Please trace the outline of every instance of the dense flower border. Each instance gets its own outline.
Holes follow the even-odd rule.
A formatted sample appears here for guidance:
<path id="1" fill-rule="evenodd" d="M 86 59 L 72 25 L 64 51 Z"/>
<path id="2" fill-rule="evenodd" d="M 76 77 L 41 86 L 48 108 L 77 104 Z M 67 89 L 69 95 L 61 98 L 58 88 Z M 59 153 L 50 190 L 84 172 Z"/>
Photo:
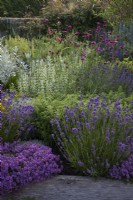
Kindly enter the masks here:
<path id="1" fill-rule="evenodd" d="M 31 142 L 27 142 L 23 144 L 14 144 L 16 145 L 5 143 L 7 144 L 1 145 L 0 146 L 0 195 L 19 189 L 20 187 L 25 185 L 31 182 L 34 182 L 42 180 L 49 177 L 53 174 L 57 174 L 61 172 L 62 168 L 60 158 L 59 156 L 53 154 L 51 148 L 48 147 L 40 144 L 36 144 Z"/>

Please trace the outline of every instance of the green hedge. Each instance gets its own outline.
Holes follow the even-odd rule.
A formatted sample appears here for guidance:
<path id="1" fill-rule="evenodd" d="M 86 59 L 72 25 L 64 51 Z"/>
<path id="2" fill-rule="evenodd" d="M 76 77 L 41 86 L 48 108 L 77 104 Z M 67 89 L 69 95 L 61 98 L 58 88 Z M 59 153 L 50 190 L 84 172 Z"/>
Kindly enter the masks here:
<path id="1" fill-rule="evenodd" d="M 104 19 L 96 14 L 100 12 L 99 8 L 96 7 L 95 9 L 90 8 L 90 7 L 86 8 L 82 7 L 83 8 L 78 8 L 74 9 L 72 13 L 50 13 L 50 11 L 48 15 L 42 14 L 40 20 L 35 18 L 24 20 L 24 22 L 17 25 L 14 23 L 7 21 L 0 20 L 1 31 L 5 32 L 7 34 L 19 34 L 19 35 L 24 37 L 28 36 L 28 38 L 30 37 L 46 35 L 48 27 L 58 30 L 65 30 L 67 26 L 68 25 L 72 25 L 75 31 L 83 32 L 89 29 L 93 29 L 96 27 L 96 23 L 99 22 L 103 23 Z M 41 4 L 42 0 L 23 0 L 25 1 L 17 0 L 19 1 L 13 0 L 0 0 L 0 16 L 15 17 L 23 17 L 27 11 L 26 8 L 29 7 L 34 16 L 40 15 L 39 14 L 44 5 Z M 49 20 L 48 24 L 45 24 L 44 20 L 42 20 L 47 18 Z M 27 5 L 32 5 L 31 7 Z M 21 2 L 20 4 L 18 3 Z"/>
<path id="2" fill-rule="evenodd" d="M 26 15 L 38 16 L 41 9 L 44 1 L 42 0 L 0 0 L 0 16 L 3 17 L 22 17 Z"/>

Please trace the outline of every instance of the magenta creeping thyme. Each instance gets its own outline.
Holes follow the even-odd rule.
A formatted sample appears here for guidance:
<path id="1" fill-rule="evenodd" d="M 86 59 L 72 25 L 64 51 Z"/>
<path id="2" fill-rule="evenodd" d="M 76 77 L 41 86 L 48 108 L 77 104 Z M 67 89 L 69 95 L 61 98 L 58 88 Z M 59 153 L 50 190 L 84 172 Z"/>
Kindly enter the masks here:
<path id="1" fill-rule="evenodd" d="M 8 143 L 3 144 L 5 145 L 0 145 L 0 195 L 5 194 L 8 192 L 13 192 L 11 191 L 16 190 L 25 185 L 31 182 L 34 182 L 42 180 L 47 178 L 54 174 L 58 174 L 62 171 L 62 167 L 61 163 L 60 158 L 59 156 L 53 154 L 51 148 L 48 147 L 40 144 L 36 144 L 31 142 L 27 142 L 23 144 L 15 143 L 10 144 Z"/>

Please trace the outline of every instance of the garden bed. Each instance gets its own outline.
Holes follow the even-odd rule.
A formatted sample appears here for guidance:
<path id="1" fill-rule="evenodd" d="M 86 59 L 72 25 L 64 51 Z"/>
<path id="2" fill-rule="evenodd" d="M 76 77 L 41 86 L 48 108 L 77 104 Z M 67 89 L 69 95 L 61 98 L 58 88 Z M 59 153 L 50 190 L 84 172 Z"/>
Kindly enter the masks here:
<path id="1" fill-rule="evenodd" d="M 18 36 L 2 38 L 0 41 L 0 140 L 1 143 L 0 148 L 1 171 L 0 171 L 2 194 L 9 193 L 33 182 L 33 183 L 47 179 L 53 174 L 72 175 L 79 175 L 93 177 L 103 177 L 120 180 L 132 181 L 133 177 L 133 158 L 132 154 L 133 150 L 133 64 L 132 27 L 128 26 L 127 29 L 123 24 L 119 33 L 112 32 L 107 30 L 108 25 L 106 21 L 102 23 L 98 22 L 95 31 L 90 29 L 85 31 L 76 31 L 71 24 L 65 25 L 65 30 L 60 30 L 50 27 L 49 20 L 45 18 L 46 35 L 42 37 L 29 39 Z M 34 140 L 40 140 L 41 144 L 32 142 Z M 62 166 L 63 161 L 64 170 Z"/>

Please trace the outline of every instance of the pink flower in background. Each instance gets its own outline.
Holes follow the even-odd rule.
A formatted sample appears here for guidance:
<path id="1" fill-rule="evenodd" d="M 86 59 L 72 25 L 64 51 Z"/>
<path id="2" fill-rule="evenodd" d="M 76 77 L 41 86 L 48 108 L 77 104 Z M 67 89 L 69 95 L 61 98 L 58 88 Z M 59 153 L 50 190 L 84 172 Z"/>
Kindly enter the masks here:
<path id="1" fill-rule="evenodd" d="M 102 51 L 102 50 L 99 46 L 97 49 L 98 54 L 99 53 L 103 52 Z"/>
<path id="2" fill-rule="evenodd" d="M 48 24 L 49 20 L 46 18 L 45 20 L 44 18 L 44 22 L 43 20 L 44 24 Z"/>
<path id="3" fill-rule="evenodd" d="M 70 30 L 74 29 L 73 28 L 72 25 L 67 25 L 67 29 Z"/>
<path id="4" fill-rule="evenodd" d="M 92 41 L 91 43 L 92 45 L 96 45 L 96 41 Z"/>

